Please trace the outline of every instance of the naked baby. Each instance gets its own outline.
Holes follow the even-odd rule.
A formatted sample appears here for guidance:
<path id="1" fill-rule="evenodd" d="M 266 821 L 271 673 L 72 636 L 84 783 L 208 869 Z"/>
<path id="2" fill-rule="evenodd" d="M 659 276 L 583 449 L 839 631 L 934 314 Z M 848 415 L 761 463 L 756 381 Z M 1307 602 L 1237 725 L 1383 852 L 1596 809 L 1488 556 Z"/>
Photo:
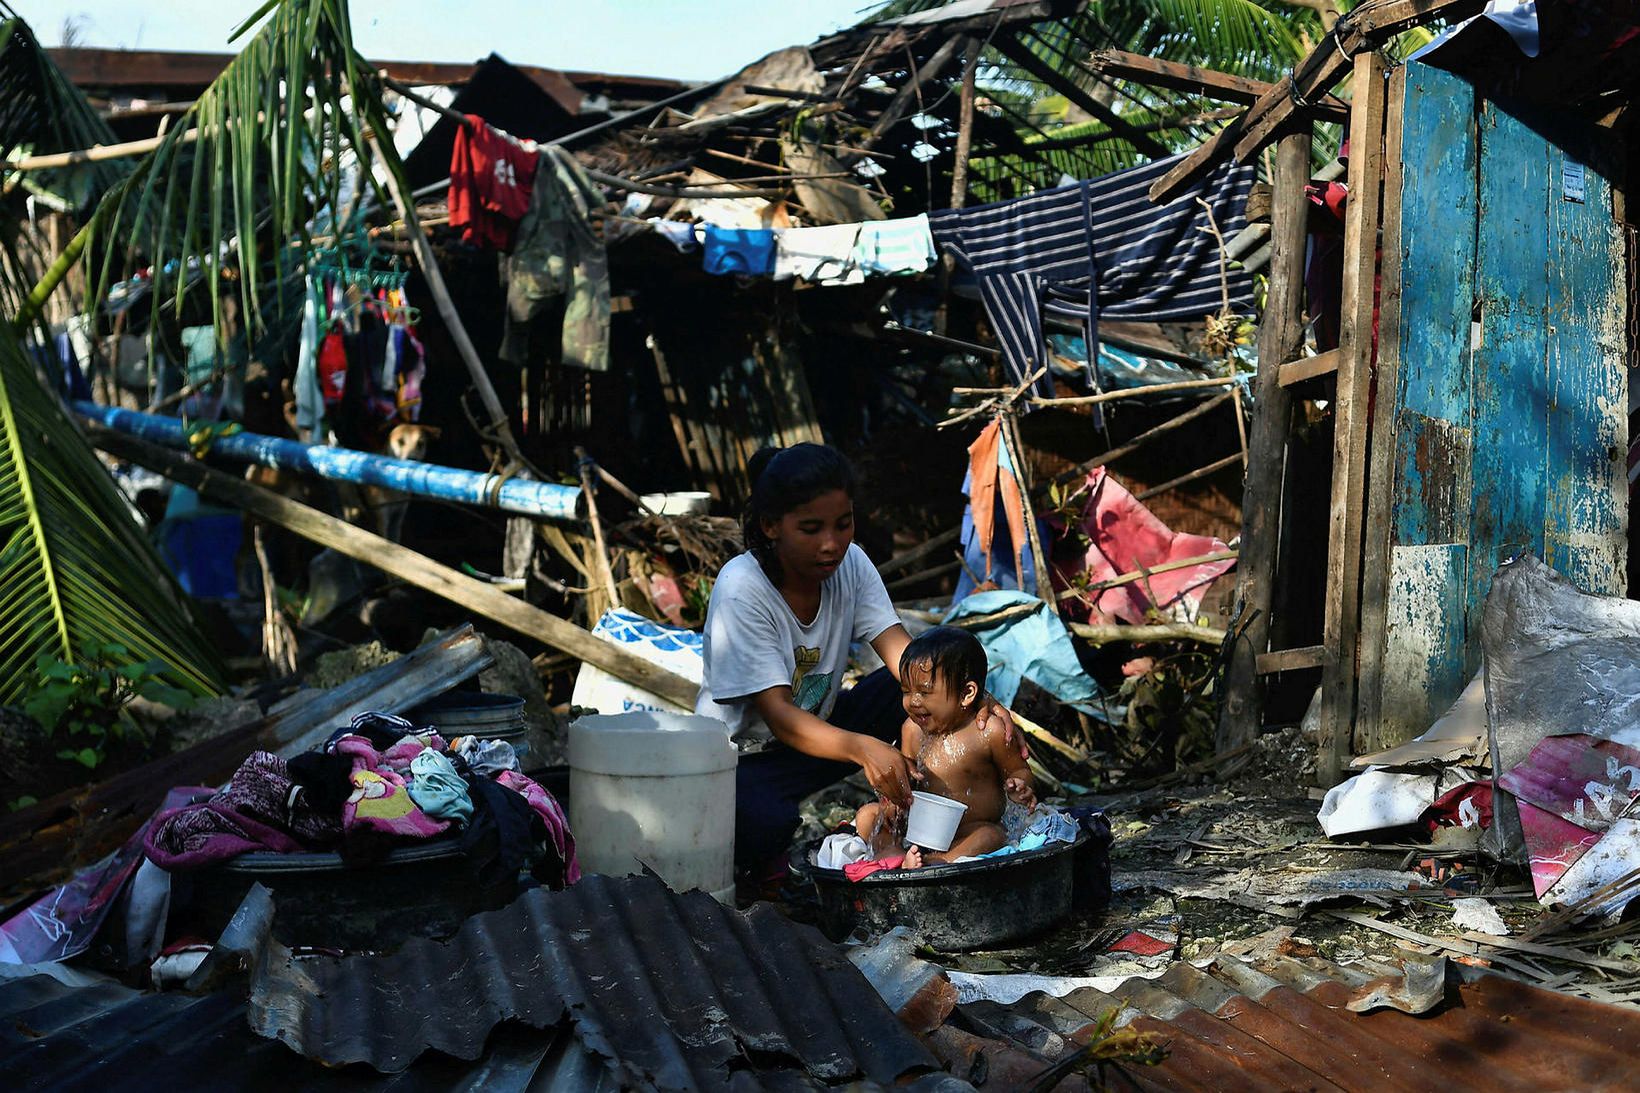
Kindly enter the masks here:
<path id="1" fill-rule="evenodd" d="M 901 868 L 914 868 L 998 850 L 1007 843 L 1001 820 L 1008 799 L 1030 810 L 1036 806 L 1033 777 L 1018 749 L 1006 739 L 999 722 L 982 729 L 976 718 L 984 691 L 987 663 L 983 646 L 971 633 L 954 627 L 937 627 L 917 637 L 905 649 L 899 665 L 903 704 L 907 717 L 901 732 L 901 751 L 910 760 L 921 789 L 967 805 L 950 848 L 942 853 L 910 847 Z M 856 831 L 868 843 L 873 859 L 897 856 L 907 823 L 904 811 L 886 799 L 861 807 L 855 819 Z"/>

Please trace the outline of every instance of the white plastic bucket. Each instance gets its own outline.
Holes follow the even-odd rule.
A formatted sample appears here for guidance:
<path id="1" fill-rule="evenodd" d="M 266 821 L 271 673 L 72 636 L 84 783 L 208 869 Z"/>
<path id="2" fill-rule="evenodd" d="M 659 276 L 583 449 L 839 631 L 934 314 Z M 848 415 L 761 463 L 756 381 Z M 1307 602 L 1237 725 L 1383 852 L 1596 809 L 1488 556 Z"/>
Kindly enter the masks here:
<path id="1" fill-rule="evenodd" d="M 723 722 L 713 718 L 656 711 L 636 711 L 615 715 L 582 717 L 569 728 L 570 819 L 580 864 L 584 872 L 618 876 L 640 873 L 647 865 L 677 892 L 700 888 L 727 903 L 734 898 L 733 876 L 736 749 Z"/>
<path id="2" fill-rule="evenodd" d="M 949 849 L 967 805 L 948 798 L 921 791 L 913 791 L 913 804 L 909 811 L 906 839 L 908 843 L 932 850 L 942 852 Z"/>

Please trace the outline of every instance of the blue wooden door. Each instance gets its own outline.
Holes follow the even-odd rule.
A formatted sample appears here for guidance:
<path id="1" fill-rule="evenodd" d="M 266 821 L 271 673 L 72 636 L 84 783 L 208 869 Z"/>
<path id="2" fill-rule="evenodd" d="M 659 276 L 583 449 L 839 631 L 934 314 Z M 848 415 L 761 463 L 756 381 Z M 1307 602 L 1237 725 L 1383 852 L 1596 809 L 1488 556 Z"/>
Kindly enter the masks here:
<path id="1" fill-rule="evenodd" d="M 1624 594 L 1627 508 L 1624 457 L 1627 441 L 1622 235 L 1613 218 L 1613 192 L 1603 160 L 1617 158 L 1603 131 L 1549 109 L 1508 106 L 1479 99 L 1467 83 L 1444 71 L 1417 64 L 1408 67 L 1403 112 L 1399 323 L 1382 334 L 1390 349 L 1394 419 L 1385 629 L 1365 636 L 1362 684 L 1381 688 L 1360 701 L 1366 736 L 1387 743 L 1417 735 L 1452 702 L 1480 663 L 1479 632 L 1485 597 L 1497 561 L 1520 547 L 1532 550 L 1588 591 Z"/>

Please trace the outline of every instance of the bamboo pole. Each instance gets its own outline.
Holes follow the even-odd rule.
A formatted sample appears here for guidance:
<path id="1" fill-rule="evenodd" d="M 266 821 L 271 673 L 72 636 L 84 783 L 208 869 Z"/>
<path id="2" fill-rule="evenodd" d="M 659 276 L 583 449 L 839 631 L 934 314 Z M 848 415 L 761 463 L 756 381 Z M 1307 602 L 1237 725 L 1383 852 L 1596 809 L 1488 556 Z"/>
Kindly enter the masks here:
<path id="1" fill-rule="evenodd" d="M 1075 598 L 1090 592 L 1100 592 L 1125 585 L 1152 576 L 1200 565 L 1239 558 L 1237 550 L 1226 550 L 1196 557 L 1178 560 L 1152 567 L 1133 570 L 1110 579 L 1078 588 L 1069 588 L 1060 593 L 1059 600 Z"/>
<path id="2" fill-rule="evenodd" d="M 592 463 L 584 447 L 577 445 L 573 450 L 579 464 L 583 496 L 586 502 L 589 521 L 592 529 L 598 573 L 602 579 L 612 607 L 620 606 L 621 601 L 615 581 L 603 531 L 602 522 L 598 512 L 593 479 Z"/>
<path id="3" fill-rule="evenodd" d="M 953 210 L 965 207 L 967 196 L 968 161 L 971 153 L 976 92 L 976 77 L 982 42 L 977 36 L 968 36 L 964 43 L 965 63 L 962 78 L 958 117 L 958 132 L 955 147 L 950 206 Z"/>

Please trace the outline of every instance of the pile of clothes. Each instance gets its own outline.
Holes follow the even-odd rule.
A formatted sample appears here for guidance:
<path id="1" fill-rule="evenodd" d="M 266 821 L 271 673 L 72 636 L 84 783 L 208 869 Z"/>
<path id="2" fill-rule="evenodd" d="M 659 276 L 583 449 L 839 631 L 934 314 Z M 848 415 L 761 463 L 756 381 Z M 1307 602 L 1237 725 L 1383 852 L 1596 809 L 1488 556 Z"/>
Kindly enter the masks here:
<path id="1" fill-rule="evenodd" d="M 486 884 L 513 877 L 527 865 L 542 884 L 558 889 L 580 880 L 580 871 L 566 815 L 551 793 L 521 773 L 515 752 L 508 742 L 462 737 L 446 743 L 433 727 L 417 728 L 403 718 L 366 712 L 331 737 L 322 749 L 286 760 L 265 751 L 251 754 L 219 793 L 156 815 L 143 843 L 147 859 L 171 873 L 205 868 L 248 852 L 338 851 L 351 864 L 366 864 L 407 843 L 438 838 L 454 839 L 473 862 L 479 881 Z"/>

